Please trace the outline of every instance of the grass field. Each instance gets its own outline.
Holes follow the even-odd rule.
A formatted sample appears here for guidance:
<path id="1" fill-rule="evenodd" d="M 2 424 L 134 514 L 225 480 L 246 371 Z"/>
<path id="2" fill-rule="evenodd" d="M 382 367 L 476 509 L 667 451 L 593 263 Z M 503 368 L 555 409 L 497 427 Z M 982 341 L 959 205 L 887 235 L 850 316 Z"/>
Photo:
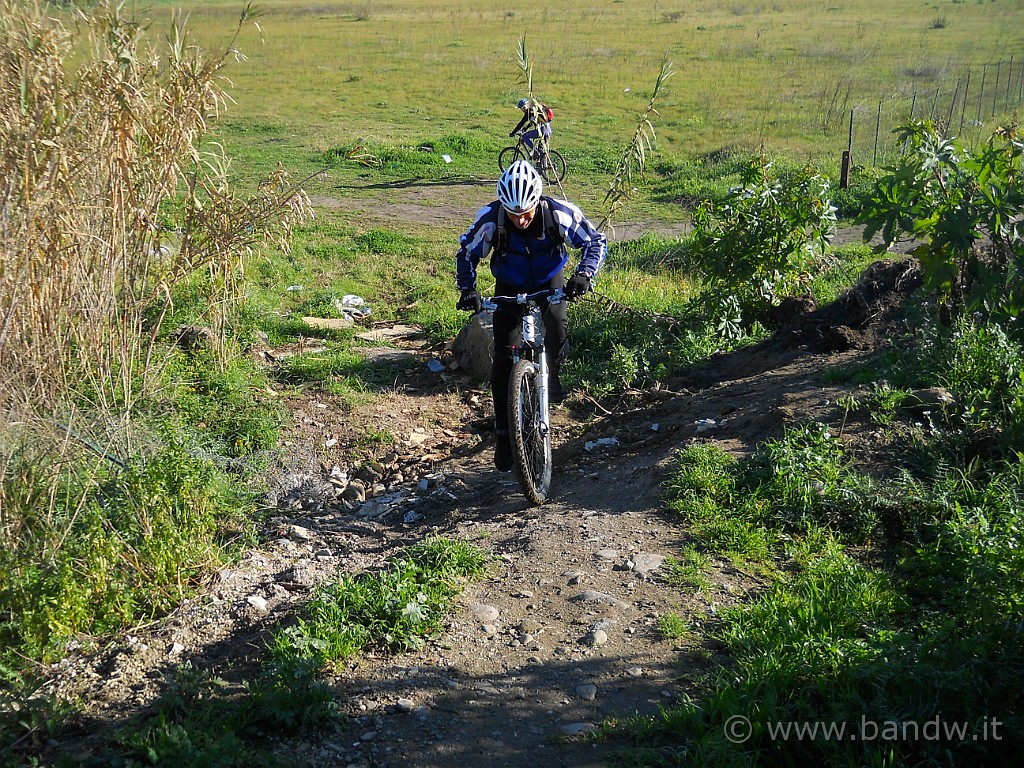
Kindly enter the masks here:
<path id="1" fill-rule="evenodd" d="M 868 147 L 873 140 L 878 101 L 909 111 L 912 94 L 918 91 L 917 115 L 931 108 L 937 88 L 940 103 L 948 107 L 958 80 L 973 69 L 968 115 L 975 112 L 983 65 L 989 64 L 984 112 L 1001 111 L 1018 93 L 1024 55 L 1024 3 L 1020 0 L 830 0 L 721 1 L 605 0 L 592 4 L 530 0 L 513 3 L 413 0 L 330 2 L 273 2 L 260 4 L 263 41 L 250 29 L 238 45 L 249 60 L 229 69 L 236 104 L 227 121 L 244 123 L 253 138 L 274 129 L 273 143 L 282 148 L 292 142 L 311 154 L 363 140 L 370 144 L 414 144 L 457 132 L 488 142 L 502 139 L 519 116 L 513 104 L 525 91 L 515 57 L 518 38 L 525 35 L 537 96 L 555 107 L 557 144 L 574 154 L 623 145 L 648 99 L 662 60 L 673 61 L 675 73 L 656 120 L 659 151 L 688 158 L 725 149 L 758 147 L 798 158 L 838 159 L 847 144 L 850 109 L 856 111 L 855 144 Z M 201 44 L 214 48 L 225 40 L 241 3 L 216 1 L 191 8 L 191 24 Z M 158 2 L 152 13 L 190 5 Z"/>
<path id="2" fill-rule="evenodd" d="M 971 112 L 984 66 L 987 83 L 981 132 L 1006 115 L 1010 92 L 1024 84 L 1009 77 L 1024 64 L 1024 0 L 972 2 L 903 0 L 734 2 L 681 2 L 605 0 L 589 7 L 567 2 L 470 3 L 453 0 L 395 0 L 391 2 L 328 2 L 260 3 L 259 29 L 246 25 L 236 45 L 246 58 L 227 67 L 232 103 L 216 133 L 234 159 L 234 174 L 253 181 L 281 162 L 295 177 L 326 170 L 305 184 L 317 208 L 317 221 L 296 231 L 294 258 L 271 264 L 259 280 L 267 307 L 289 302 L 278 294 L 281 284 L 302 283 L 365 296 L 384 320 L 399 306 L 415 304 L 424 315 L 410 318 L 442 331 L 457 329 L 458 317 L 437 309 L 450 303 L 452 254 L 474 210 L 493 196 L 495 156 L 520 115 L 514 103 L 528 92 L 516 53 L 524 37 L 535 95 L 556 108 L 554 144 L 570 161 L 563 194 L 600 219 L 616 165 L 647 105 L 663 61 L 674 69 L 652 117 L 656 138 L 644 178 L 616 223 L 686 221 L 691 204 L 737 183 L 737 160 L 759 148 L 794 165 L 811 161 L 836 183 L 848 137 L 850 109 L 855 113 L 854 161 L 870 165 L 879 99 L 885 99 L 887 117 L 908 113 L 915 92 L 919 117 L 929 101 L 948 105 L 968 67 L 973 73 Z M 243 4 L 233 0 L 187 5 L 159 2 L 149 11 L 159 32 L 173 9 L 187 11 L 195 42 L 214 52 L 227 44 Z M 413 237 L 415 246 L 381 251 L 359 243 L 393 236 Z M 672 302 L 662 287 L 654 311 L 672 312 Z M 361 259 L 365 251 L 402 258 Z M 348 159 L 356 145 L 364 162 Z M 621 301 L 612 280 L 605 288 Z M 881 141 L 893 143 L 884 125 Z"/>

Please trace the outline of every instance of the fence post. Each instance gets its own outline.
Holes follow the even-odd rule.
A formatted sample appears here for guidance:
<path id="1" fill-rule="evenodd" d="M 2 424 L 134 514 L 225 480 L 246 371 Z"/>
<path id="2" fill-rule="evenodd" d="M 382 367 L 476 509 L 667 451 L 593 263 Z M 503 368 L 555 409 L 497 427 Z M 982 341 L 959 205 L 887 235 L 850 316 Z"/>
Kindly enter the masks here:
<path id="1" fill-rule="evenodd" d="M 909 121 L 912 122 L 914 118 L 917 95 L 917 88 L 915 83 L 913 92 L 909 118 Z M 905 139 L 901 152 L 902 156 L 906 154 L 908 143 L 909 140 Z"/>
<path id="2" fill-rule="evenodd" d="M 1010 104 L 1010 93 L 1013 77 L 1013 55 L 1011 55 L 1008 67 L 1006 94 L 1004 104 L 1004 110 L 1008 109 Z"/>
<path id="3" fill-rule="evenodd" d="M 976 121 L 976 129 L 974 141 L 974 146 L 976 146 L 977 141 L 980 136 L 982 122 L 981 118 L 982 112 L 982 107 L 984 96 L 984 90 L 987 72 L 987 64 L 984 64 L 983 67 L 981 87 L 979 93 L 978 108 Z"/>
<path id="4" fill-rule="evenodd" d="M 987 64 L 983 64 L 982 80 L 979 95 L 978 109 L 976 122 L 980 127 L 982 112 L 982 106 L 984 95 L 984 90 L 987 73 Z"/>
<path id="5" fill-rule="evenodd" d="M 849 188 L 852 163 L 853 120 L 855 110 L 851 109 L 850 113 L 849 128 L 848 147 L 842 154 L 842 160 L 840 180 L 840 188 L 845 189 Z"/>
<path id="6" fill-rule="evenodd" d="M 964 115 L 968 99 L 971 72 L 969 67 L 966 76 L 966 80 L 962 104 L 961 115 L 958 133 L 962 136 L 964 123 Z"/>
<path id="7" fill-rule="evenodd" d="M 879 101 L 876 120 L 875 136 L 874 140 L 873 167 L 877 165 L 877 155 L 881 116 L 882 106 L 882 101 Z"/>
<path id="8" fill-rule="evenodd" d="M 956 101 L 959 95 L 961 80 L 958 78 L 953 96 L 950 105 L 943 133 L 947 136 L 949 135 L 951 127 L 952 116 Z"/>
<path id="9" fill-rule="evenodd" d="M 999 81 L 1001 70 L 1001 60 L 997 62 L 996 77 L 993 98 L 992 116 L 996 114 L 998 108 L 997 103 L 999 91 Z"/>

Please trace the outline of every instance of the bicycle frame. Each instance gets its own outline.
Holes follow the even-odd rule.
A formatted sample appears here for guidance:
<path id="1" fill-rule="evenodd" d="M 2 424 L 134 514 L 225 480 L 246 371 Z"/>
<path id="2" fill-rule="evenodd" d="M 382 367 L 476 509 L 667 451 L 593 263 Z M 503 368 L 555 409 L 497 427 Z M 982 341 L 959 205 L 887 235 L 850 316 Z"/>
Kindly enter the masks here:
<path id="1" fill-rule="evenodd" d="M 533 165 L 548 183 L 560 183 L 566 172 L 566 165 L 564 157 L 550 146 L 550 138 L 546 136 L 541 136 L 534 140 L 533 150 L 528 150 L 523 138 L 523 134 L 519 133 L 517 137 L 517 144 L 504 147 L 499 151 L 498 160 L 499 169 L 504 171 L 517 159 L 525 160 Z"/>
<path id="2" fill-rule="evenodd" d="M 551 433 L 549 417 L 549 373 L 544 340 L 545 332 L 540 300 L 547 299 L 549 303 L 560 303 L 564 297 L 563 289 L 559 288 L 514 296 L 499 296 L 483 299 L 483 308 L 494 310 L 503 307 L 524 309 L 521 320 L 521 345 L 512 346 L 513 365 L 510 373 L 509 394 L 510 428 L 521 486 L 526 496 L 536 504 L 542 504 L 548 495 L 552 471 L 551 458 Z M 523 394 L 532 387 L 536 396 L 536 408 L 524 408 Z"/>
<path id="3" fill-rule="evenodd" d="M 545 332 L 539 299 L 548 298 L 550 303 L 559 303 L 564 300 L 564 289 L 546 289 L 530 294 L 518 294 L 514 296 L 496 296 L 484 299 L 482 305 L 484 309 L 495 310 L 501 306 L 518 307 L 527 307 L 521 319 L 521 328 L 522 346 L 513 347 L 513 367 L 522 359 L 530 360 L 539 374 L 538 387 L 544 423 L 544 430 L 548 430 L 549 395 L 548 364 L 545 352 Z"/>
<path id="4" fill-rule="evenodd" d="M 532 150 L 525 142 L 523 133 L 517 134 L 518 144 L 522 149 L 524 155 L 534 161 L 541 161 L 550 151 L 550 137 L 542 133 L 534 139 Z"/>

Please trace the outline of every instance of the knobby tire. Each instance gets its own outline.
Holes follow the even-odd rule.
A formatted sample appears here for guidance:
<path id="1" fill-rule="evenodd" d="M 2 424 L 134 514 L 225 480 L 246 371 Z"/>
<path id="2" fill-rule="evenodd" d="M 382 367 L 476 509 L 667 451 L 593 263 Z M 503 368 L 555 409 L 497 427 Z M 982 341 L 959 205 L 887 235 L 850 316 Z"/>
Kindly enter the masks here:
<path id="1" fill-rule="evenodd" d="M 512 163 L 518 160 L 526 159 L 526 156 L 520 144 L 513 146 L 507 146 L 500 151 L 498 157 L 498 163 L 500 171 L 504 172 Z"/>
<path id="2" fill-rule="evenodd" d="M 532 362 L 528 360 L 519 360 L 512 370 L 509 403 L 509 420 L 515 469 L 523 493 L 533 504 L 542 505 L 548 497 L 552 474 L 551 435 L 540 408 L 539 385 L 539 374 Z"/>
<path id="3" fill-rule="evenodd" d="M 561 182 L 565 177 L 567 168 L 566 163 L 562 155 L 556 150 L 548 150 L 546 159 L 541 162 L 541 167 L 538 169 L 546 182 L 551 183 Z"/>

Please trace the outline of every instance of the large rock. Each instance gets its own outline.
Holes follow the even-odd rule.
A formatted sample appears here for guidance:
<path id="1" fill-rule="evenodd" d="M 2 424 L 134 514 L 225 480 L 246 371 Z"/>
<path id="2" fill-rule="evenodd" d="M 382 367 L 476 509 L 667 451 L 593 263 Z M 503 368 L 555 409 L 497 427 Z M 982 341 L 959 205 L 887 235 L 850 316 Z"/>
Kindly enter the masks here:
<path id="1" fill-rule="evenodd" d="M 493 312 L 485 311 L 474 315 L 458 334 L 451 347 L 451 353 L 461 369 L 476 380 L 489 381 L 494 349 L 492 321 Z"/>

